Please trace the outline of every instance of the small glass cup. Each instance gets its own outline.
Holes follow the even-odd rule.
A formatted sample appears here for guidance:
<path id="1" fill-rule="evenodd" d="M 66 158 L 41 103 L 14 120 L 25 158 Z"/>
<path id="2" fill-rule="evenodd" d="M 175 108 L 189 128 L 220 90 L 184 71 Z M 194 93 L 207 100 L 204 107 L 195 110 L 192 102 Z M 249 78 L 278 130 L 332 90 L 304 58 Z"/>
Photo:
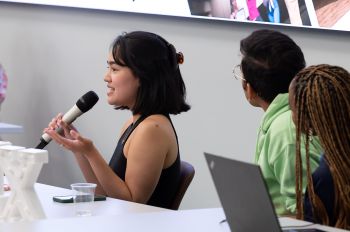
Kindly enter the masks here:
<path id="1" fill-rule="evenodd" d="M 78 216 L 90 216 L 92 215 L 92 211 L 96 184 L 92 183 L 75 183 L 70 185 L 73 191 L 73 199 L 75 207 L 75 215 Z"/>

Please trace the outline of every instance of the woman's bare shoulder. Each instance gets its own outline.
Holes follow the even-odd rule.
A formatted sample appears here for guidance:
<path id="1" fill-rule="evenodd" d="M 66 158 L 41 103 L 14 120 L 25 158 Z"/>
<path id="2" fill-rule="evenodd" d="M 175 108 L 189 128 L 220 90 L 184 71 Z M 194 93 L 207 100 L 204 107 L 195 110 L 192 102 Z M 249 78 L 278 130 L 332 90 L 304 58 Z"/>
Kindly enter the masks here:
<path id="1" fill-rule="evenodd" d="M 169 129 L 172 129 L 169 119 L 163 115 L 151 115 L 143 120 L 134 131 L 138 134 L 145 134 L 162 136 L 166 136 L 170 133 L 168 133 Z"/>
<path id="2" fill-rule="evenodd" d="M 144 121 L 140 124 L 142 128 L 143 127 L 148 128 L 148 129 L 153 128 L 166 128 L 170 126 L 171 126 L 169 119 L 166 116 L 157 114 L 158 115 L 152 115 L 144 119 Z"/>

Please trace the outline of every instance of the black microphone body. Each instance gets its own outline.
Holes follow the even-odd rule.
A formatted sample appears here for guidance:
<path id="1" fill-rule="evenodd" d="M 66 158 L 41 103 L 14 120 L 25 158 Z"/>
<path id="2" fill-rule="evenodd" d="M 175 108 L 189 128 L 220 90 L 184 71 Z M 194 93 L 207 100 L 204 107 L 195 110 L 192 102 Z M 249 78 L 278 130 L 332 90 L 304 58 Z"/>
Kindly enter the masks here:
<path id="1" fill-rule="evenodd" d="M 99 99 L 97 95 L 94 91 L 89 91 L 81 97 L 71 109 L 63 115 L 62 120 L 68 124 L 70 124 L 75 121 L 78 117 L 89 110 L 96 104 Z M 44 133 L 41 138 L 39 143 L 36 147 L 36 149 L 42 149 L 52 140 L 50 136 L 48 134 Z M 58 128 L 57 127 L 56 132 L 60 133 L 64 132 L 62 128 Z"/>

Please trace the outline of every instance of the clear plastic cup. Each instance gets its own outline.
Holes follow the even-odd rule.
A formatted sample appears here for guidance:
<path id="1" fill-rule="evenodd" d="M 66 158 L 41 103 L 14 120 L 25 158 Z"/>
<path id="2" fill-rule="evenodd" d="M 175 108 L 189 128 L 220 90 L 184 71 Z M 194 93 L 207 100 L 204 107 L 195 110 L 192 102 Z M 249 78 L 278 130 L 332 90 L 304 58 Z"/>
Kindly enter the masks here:
<path id="1" fill-rule="evenodd" d="M 92 214 L 93 204 L 96 185 L 97 184 L 91 183 L 73 183 L 75 184 L 71 184 L 71 188 L 73 191 L 73 199 L 75 207 L 75 212 L 76 216 L 91 216 Z"/>
<path id="2" fill-rule="evenodd" d="M 0 165 L 0 195 L 3 195 L 4 191 L 4 185 L 3 187 L 4 183 L 4 173 L 2 168 Z"/>

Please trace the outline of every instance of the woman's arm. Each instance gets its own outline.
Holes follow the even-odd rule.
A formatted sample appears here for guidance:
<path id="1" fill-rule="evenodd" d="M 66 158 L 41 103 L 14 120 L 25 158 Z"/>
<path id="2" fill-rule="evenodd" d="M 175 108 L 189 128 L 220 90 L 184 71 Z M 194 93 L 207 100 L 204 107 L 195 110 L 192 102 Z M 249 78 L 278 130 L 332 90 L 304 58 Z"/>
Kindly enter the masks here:
<path id="1" fill-rule="evenodd" d="M 78 153 L 74 153 L 75 157 L 82 172 L 87 182 L 94 183 L 98 184 L 97 185 L 96 190 L 96 194 L 107 195 L 108 195 L 100 183 L 100 182 L 97 178 L 89 162 L 86 157 L 82 154 Z M 121 131 L 122 133 L 121 132 L 120 137 L 121 135 L 131 123 L 132 122 L 132 118 L 125 123 Z"/>
<path id="2" fill-rule="evenodd" d="M 95 192 L 97 194 L 103 195 L 107 195 L 107 194 L 104 190 L 99 181 L 95 175 L 92 168 L 90 164 L 83 154 L 78 153 L 74 153 L 75 157 L 82 172 L 86 181 L 90 183 L 95 183 L 97 184 Z"/>
<path id="3" fill-rule="evenodd" d="M 99 154 L 97 150 L 93 149 L 89 152 L 85 154 L 94 172 L 102 186 L 109 196 L 122 199 L 140 203 L 146 203 L 151 196 L 158 182 L 164 165 L 164 161 L 169 149 L 169 138 L 165 131 L 155 122 L 146 120 L 134 130 L 132 137 L 130 137 L 124 149 L 126 152 L 128 162 L 127 163 L 125 178 L 125 182 L 120 179 L 106 163 Z"/>
<path id="4" fill-rule="evenodd" d="M 69 131 L 71 139 L 66 138 L 59 135 L 53 130 L 49 129 L 45 132 L 49 134 L 54 140 L 77 155 L 84 154 L 84 157 L 78 157 L 82 170 L 90 170 L 84 161 L 88 161 L 93 174 L 96 178 L 97 182 L 108 196 L 141 203 L 146 203 L 153 192 L 158 182 L 163 167 L 164 161 L 169 149 L 169 136 L 163 128 L 153 121 L 148 122 L 146 120 L 134 130 L 132 138 L 129 138 L 128 143 L 127 155 L 128 161 L 125 178 L 125 182 L 116 175 L 106 162 L 93 144 L 91 140 L 82 137 L 77 131 L 73 130 Z M 63 127 L 67 126 L 60 122 Z M 87 177 L 94 178 L 88 174 Z M 86 160 L 80 159 L 85 157 Z"/>
<path id="5" fill-rule="evenodd" d="M 95 183 L 97 184 L 96 191 L 97 194 L 106 195 L 106 194 L 100 184 L 93 172 L 93 171 L 89 163 L 82 153 L 78 151 L 74 152 L 73 152 L 80 168 L 84 176 L 86 181 L 91 183 Z M 63 128 L 63 136 L 67 139 L 73 139 L 71 135 L 70 136 L 70 131 L 73 130 L 77 132 L 77 130 L 73 125 L 69 125 L 63 121 L 62 120 L 63 115 L 61 113 L 56 116 L 56 117 L 52 119 L 48 126 L 49 127 L 44 129 L 45 134 L 47 130 L 55 130 L 59 127 Z M 64 144 L 59 144 L 62 145 Z"/>

